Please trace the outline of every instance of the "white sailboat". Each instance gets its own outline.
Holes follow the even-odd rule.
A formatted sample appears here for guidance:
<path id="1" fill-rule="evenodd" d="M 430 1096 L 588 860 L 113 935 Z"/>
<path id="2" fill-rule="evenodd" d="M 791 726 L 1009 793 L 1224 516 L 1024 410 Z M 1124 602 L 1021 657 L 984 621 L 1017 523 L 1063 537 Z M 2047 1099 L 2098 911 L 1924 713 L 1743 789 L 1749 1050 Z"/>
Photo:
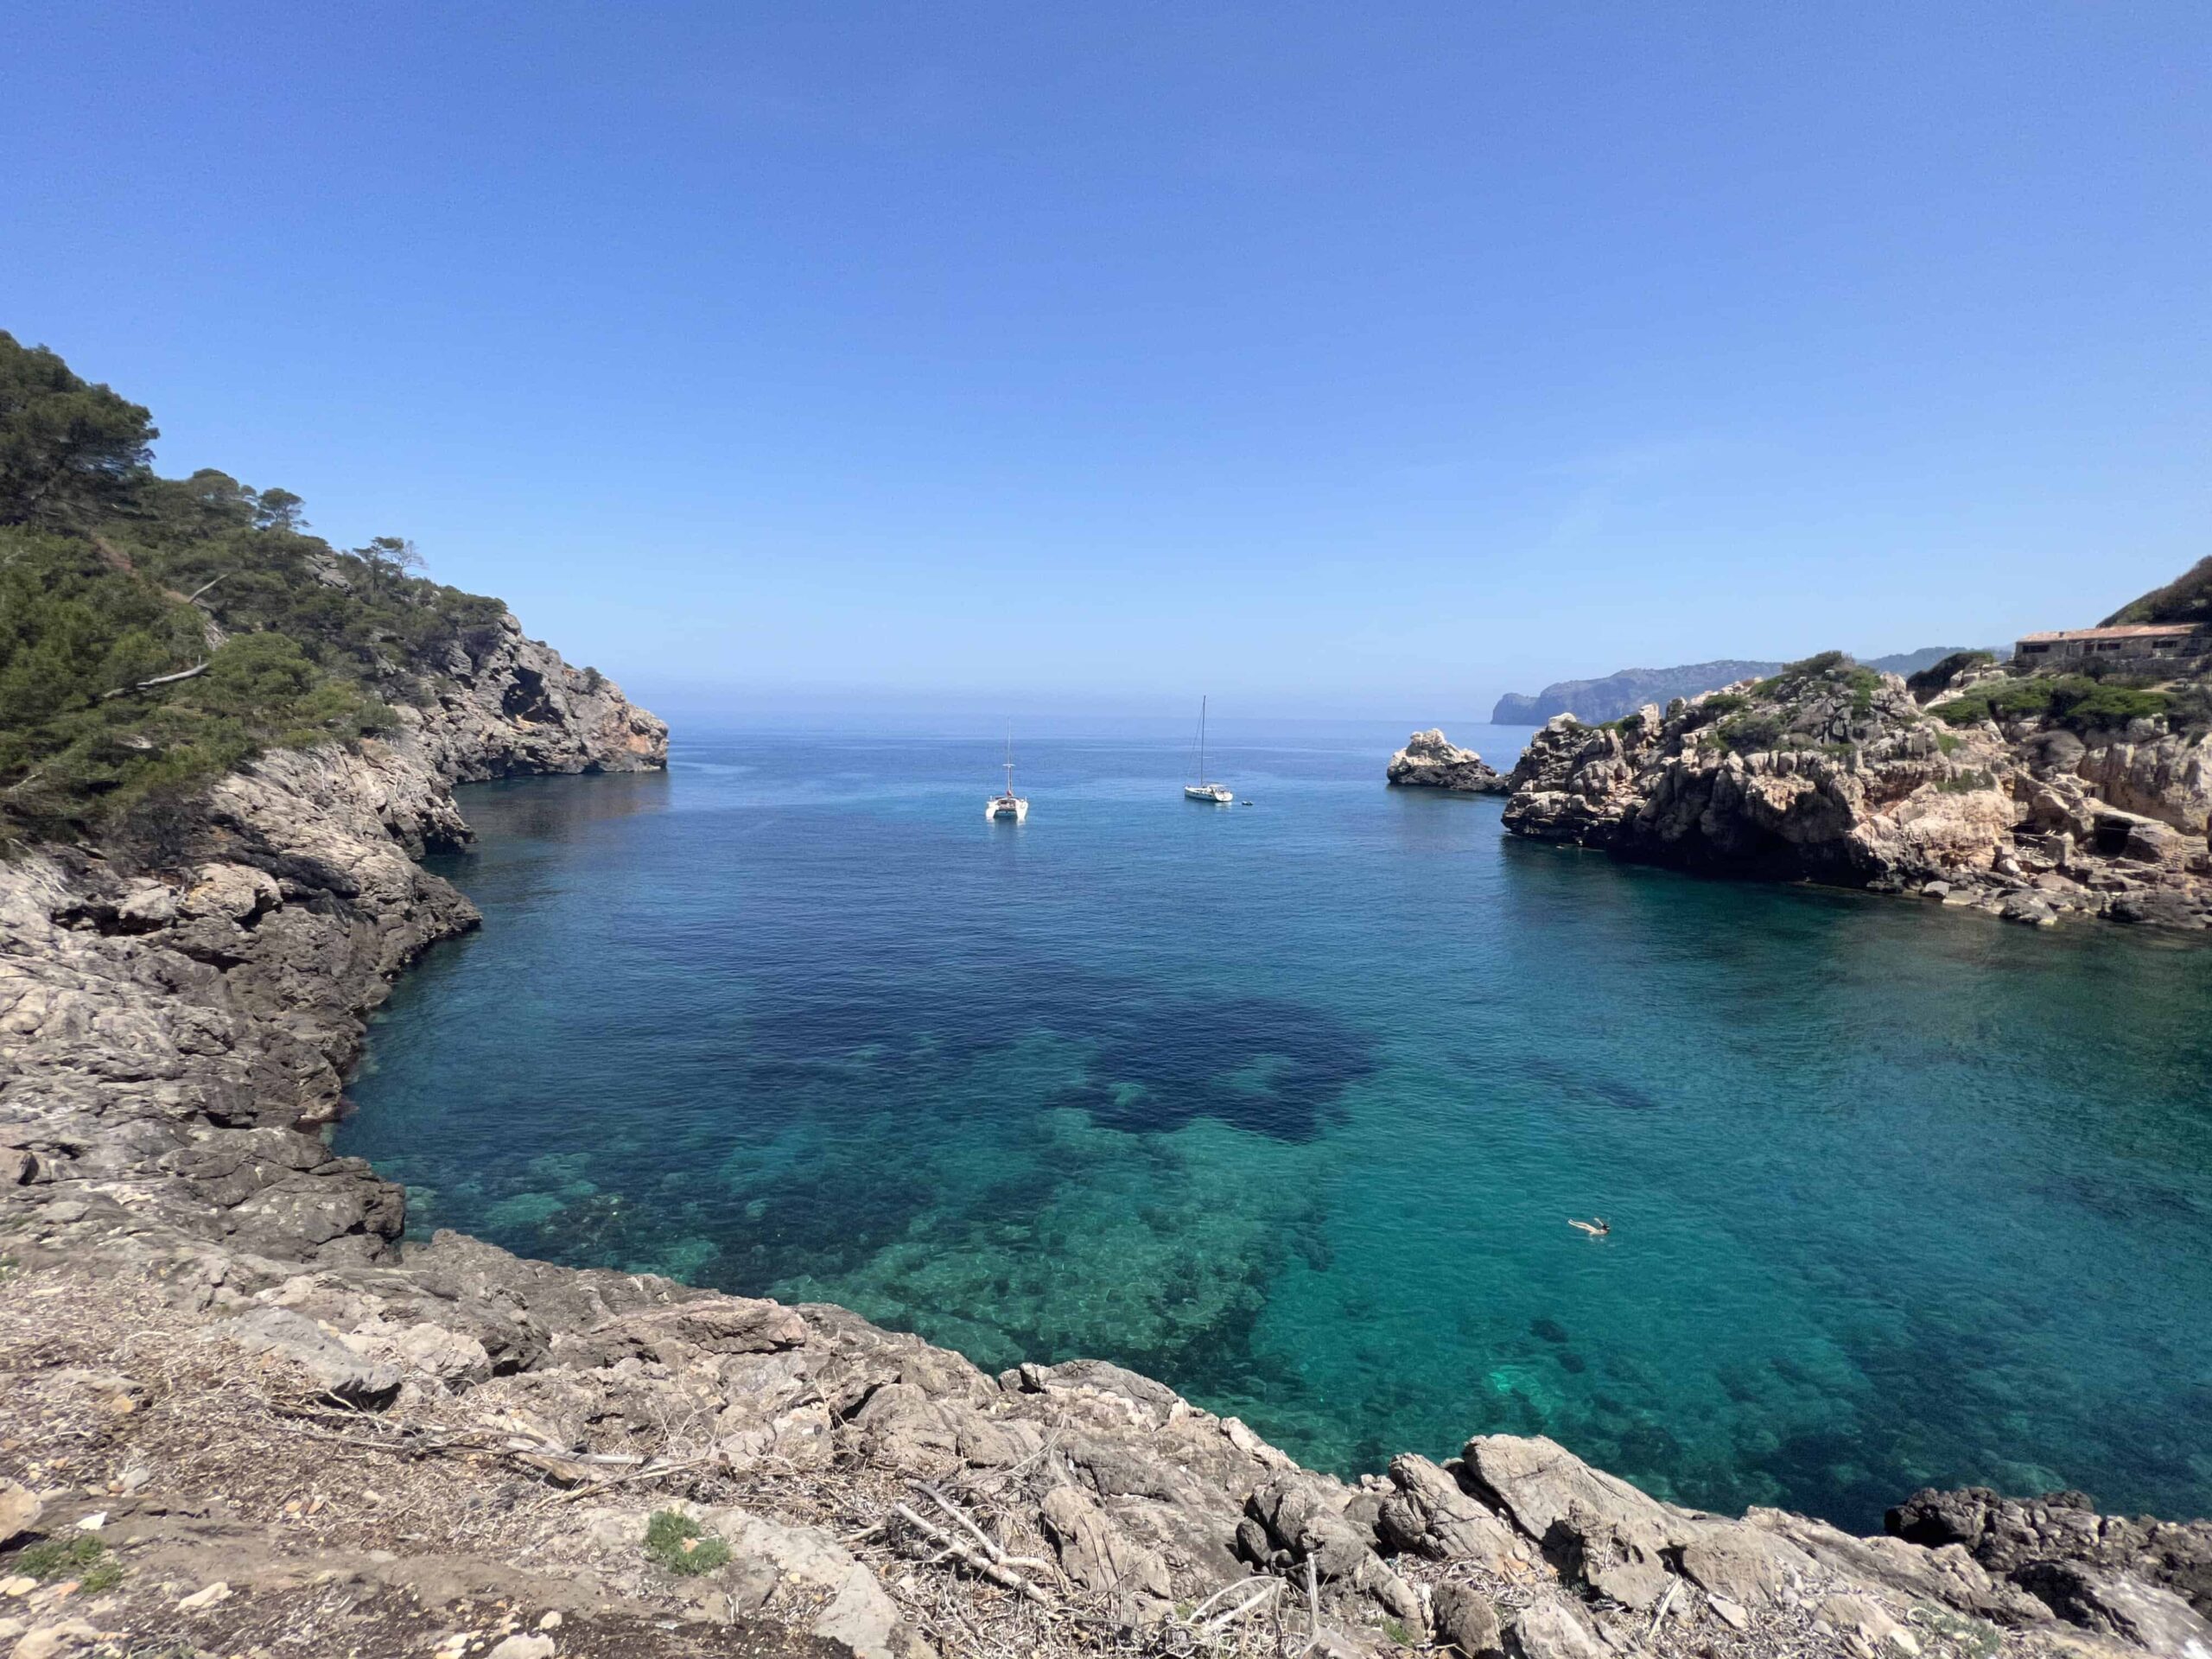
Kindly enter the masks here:
<path id="1" fill-rule="evenodd" d="M 1009 734 L 1004 769 L 1006 773 L 1006 785 L 1002 791 L 987 798 L 986 815 L 988 819 L 1018 823 L 1025 822 L 1030 804 L 1027 798 L 1015 796 L 1012 785 L 1014 765 L 1011 756 L 1011 739 Z"/>
<path id="2" fill-rule="evenodd" d="M 1217 804 L 1234 804 L 1235 791 L 1227 785 L 1208 780 L 1205 776 L 1205 735 L 1207 700 L 1202 696 L 1201 715 L 1198 738 L 1198 781 L 1185 785 L 1184 792 L 1187 799 Z"/>

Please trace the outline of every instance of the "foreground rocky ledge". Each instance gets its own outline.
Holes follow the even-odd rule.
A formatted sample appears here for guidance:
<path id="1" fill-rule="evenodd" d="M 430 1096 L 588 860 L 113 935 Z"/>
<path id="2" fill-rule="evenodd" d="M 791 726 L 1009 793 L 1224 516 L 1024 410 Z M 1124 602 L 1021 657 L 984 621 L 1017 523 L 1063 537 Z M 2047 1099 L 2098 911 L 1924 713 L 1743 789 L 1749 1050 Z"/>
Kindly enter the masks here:
<path id="1" fill-rule="evenodd" d="M 552 1268 L 450 1232 L 402 1246 L 403 1192 L 308 1133 L 334 1117 L 365 1013 L 414 953 L 476 920 L 470 906 L 409 855 L 466 836 L 446 785 L 488 772 L 659 765 L 661 728 L 614 693 L 512 643 L 394 744 L 271 757 L 216 787 L 158 855 L 54 849 L 0 868 L 0 1633 L 19 1659 L 79 1652 L 493 1655 L 1161 1653 L 1380 1654 L 1423 1643 L 1535 1659 L 1586 1659 L 1606 1650 L 1726 1655 L 2211 1649 L 2205 1529 L 2106 1521 L 2063 1502 L 2011 1507 L 1986 1494 L 1923 1495 L 1900 1510 L 1900 1537 L 1862 1539 L 1776 1510 L 1723 1518 L 1662 1504 L 1546 1440 L 1479 1436 L 1446 1465 L 1409 1453 L 1354 1485 L 1304 1470 L 1251 1432 L 1114 1365 L 1085 1362 L 986 1376 L 961 1357 L 836 1310 L 721 1296 L 654 1277 Z"/>

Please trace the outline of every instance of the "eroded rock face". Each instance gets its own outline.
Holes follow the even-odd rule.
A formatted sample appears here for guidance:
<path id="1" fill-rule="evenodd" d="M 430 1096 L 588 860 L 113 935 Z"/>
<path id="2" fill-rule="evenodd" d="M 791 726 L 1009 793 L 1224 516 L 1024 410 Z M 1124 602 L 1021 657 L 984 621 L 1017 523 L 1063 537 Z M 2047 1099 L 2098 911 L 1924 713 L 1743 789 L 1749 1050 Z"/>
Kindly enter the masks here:
<path id="1" fill-rule="evenodd" d="M 454 781 L 529 771 L 641 770 L 665 765 L 665 728 L 603 679 L 594 684 L 509 621 L 499 641 L 477 659 L 459 652 L 436 706 L 401 710 L 404 729 L 391 741 L 265 754 L 136 839 L 101 849 L 48 849 L 0 865 L 0 1141 L 9 1172 L 48 1180 L 126 1180 L 143 1211 L 189 1225 L 213 1222 L 246 1249 L 329 1260 L 377 1260 L 387 1255 L 404 1216 L 401 1191 L 296 1130 L 327 1124 L 341 1111 L 343 1072 L 359 1049 L 364 1014 L 384 998 L 392 978 L 429 944 L 478 925 L 474 906 L 414 861 L 423 850 L 461 845 L 470 834 L 450 794 Z"/>
<path id="2" fill-rule="evenodd" d="M 1439 728 L 1413 734 L 1405 747 L 1393 754 L 1386 772 L 1389 783 L 1398 785 L 1425 786 L 1465 792 L 1503 793 L 1508 787 L 1507 778 L 1485 763 L 1477 752 L 1452 745 Z"/>
<path id="3" fill-rule="evenodd" d="M 2070 913 L 2190 927 L 2212 926 L 2212 856 L 2205 830 L 2212 809 L 2212 738 L 2183 738 L 2153 720 L 2082 734 L 2038 724 L 1951 728 L 1920 708 L 1900 679 L 1842 663 L 1738 685 L 1601 728 L 1559 715 L 1535 735 L 1511 775 L 1503 823 L 1515 835 L 1598 848 L 1627 859 L 1707 872 L 1912 893 L 2031 925 L 2049 925 Z"/>
<path id="4" fill-rule="evenodd" d="M 524 637 L 519 623 L 511 614 L 503 620 L 500 640 L 476 658 L 456 647 L 443 667 L 449 681 L 435 708 L 422 713 L 421 744 L 440 774 L 454 783 L 527 775 L 650 770 L 666 765 L 667 727 L 658 717 L 629 703 L 614 684 L 593 671 L 574 669 L 548 645 Z"/>
<path id="5" fill-rule="evenodd" d="M 1984 1487 L 1945 1491 L 1925 1488 L 1886 1514 L 1885 1525 L 1891 1535 L 1932 1549 L 1961 1547 L 1988 1571 L 2024 1585 L 2044 1599 L 2089 1598 L 2094 1580 L 2126 1577 L 2181 1598 L 2202 1618 L 2212 1618 L 2212 1521 L 2175 1522 L 2101 1515 L 2086 1494 L 2064 1491 L 2034 1498 L 2008 1498 Z M 2044 1570 L 2062 1566 L 2085 1569 L 2088 1577 Z"/>

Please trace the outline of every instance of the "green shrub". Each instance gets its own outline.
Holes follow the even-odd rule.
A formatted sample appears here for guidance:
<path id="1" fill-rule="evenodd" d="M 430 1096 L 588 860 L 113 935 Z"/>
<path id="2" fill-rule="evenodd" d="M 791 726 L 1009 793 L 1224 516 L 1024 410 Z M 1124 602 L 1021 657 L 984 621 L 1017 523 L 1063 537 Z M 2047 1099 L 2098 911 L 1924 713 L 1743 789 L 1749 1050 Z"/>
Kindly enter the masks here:
<path id="1" fill-rule="evenodd" d="M 1834 671 L 1851 665 L 1851 658 L 1841 651 L 1828 651 L 1787 664 L 1776 674 L 1756 683 L 1752 696 L 1764 699 L 1786 695 L 1812 680 L 1825 677 Z"/>
<path id="2" fill-rule="evenodd" d="M 1698 725 L 1707 725 L 1746 709 L 1751 706 L 1751 699 L 1744 694 L 1724 692 L 1711 696 L 1690 711 L 1698 716 Z"/>
<path id="3" fill-rule="evenodd" d="M 1783 735 L 1786 724 L 1784 717 L 1777 711 L 1758 710 L 1738 714 L 1719 722 L 1714 733 L 1724 750 L 1733 753 L 1753 753 L 1774 749 Z"/>
<path id="4" fill-rule="evenodd" d="M 2201 734 L 2212 728 L 2212 686 L 2200 681 L 2182 685 L 2167 694 L 2167 717 L 2173 730 L 2190 735 Z"/>
<path id="5" fill-rule="evenodd" d="M 2050 677 L 2031 677 L 1977 688 L 1960 697 L 1935 706 L 1930 712 L 1952 725 L 1965 726 L 1992 719 L 2002 721 L 2043 717 L 2076 730 L 2122 724 L 2133 720 L 2166 715 L 2171 702 L 2165 694 L 2075 674 Z"/>
<path id="6" fill-rule="evenodd" d="M 264 749 L 353 741 L 394 729 L 393 702 L 429 703 L 455 654 L 479 655 L 499 639 L 504 607 L 410 574 L 421 562 L 408 543 L 387 537 L 346 552 L 304 532 L 299 499 L 283 489 L 257 491 L 213 468 L 175 480 L 150 472 L 147 412 L 73 377 L 58 358 L 0 333 L 0 847 L 29 836 L 71 837 L 185 791 Z"/>
<path id="7" fill-rule="evenodd" d="M 675 1510 L 661 1510 L 651 1515 L 643 1544 L 648 1558 L 677 1576 L 700 1576 L 726 1566 L 733 1556 L 729 1545 L 723 1540 L 707 1533 L 699 1522 Z"/>
<path id="8" fill-rule="evenodd" d="M 1993 665 L 1996 660 L 1993 652 L 1984 650 L 1969 650 L 1953 653 L 1907 677 L 1906 685 L 1916 698 L 1923 701 L 1948 686 L 1952 679 L 1967 669 Z"/>
<path id="9" fill-rule="evenodd" d="M 2162 693 L 2140 689 L 2106 683 L 2084 696 L 2055 701 L 2054 710 L 2063 723 L 2077 728 L 2122 724 L 2139 718 L 2153 718 L 2166 713 L 2169 699 Z"/>
<path id="10" fill-rule="evenodd" d="M 1778 677 L 1784 680 L 1802 680 L 1821 676 L 1852 664 L 1847 652 L 1832 649 L 1786 665 Z"/>
<path id="11" fill-rule="evenodd" d="M 2212 556 L 2200 560 L 2175 582 L 2144 595 L 2104 620 L 2103 626 L 2124 624 L 2212 622 Z"/>
<path id="12" fill-rule="evenodd" d="M 69 1538 L 44 1541 L 23 1549 L 11 1564 L 13 1572 L 45 1582 L 74 1579 L 84 1592 L 95 1592 L 113 1587 L 123 1576 L 120 1565 L 109 1558 L 106 1545 L 94 1535 L 80 1533 Z"/>

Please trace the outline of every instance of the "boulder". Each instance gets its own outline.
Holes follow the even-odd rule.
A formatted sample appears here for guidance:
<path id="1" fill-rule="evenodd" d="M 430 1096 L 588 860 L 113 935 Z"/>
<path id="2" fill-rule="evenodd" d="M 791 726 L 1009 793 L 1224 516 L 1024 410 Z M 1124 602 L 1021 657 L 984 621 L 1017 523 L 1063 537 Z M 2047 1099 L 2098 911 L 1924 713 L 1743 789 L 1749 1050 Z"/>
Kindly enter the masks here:
<path id="1" fill-rule="evenodd" d="M 1813 1610 L 1815 1625 L 1851 1642 L 1854 1651 L 1863 1655 L 1917 1655 L 1921 1650 L 1921 1642 L 1878 1603 L 1866 1596 L 1841 1594 L 1826 1597 Z"/>
<path id="2" fill-rule="evenodd" d="M 772 1573 L 777 1582 L 812 1611 L 807 1628 L 815 1636 L 847 1645 L 859 1659 L 906 1659 L 919 1645 L 904 1627 L 898 1608 L 869 1569 L 820 1528 L 786 1525 L 734 1507 L 708 1510 L 698 1517 L 708 1531 L 727 1541 L 738 1562 L 752 1561 Z"/>
<path id="3" fill-rule="evenodd" d="M 1096 1500 L 1070 1486 L 1059 1486 L 1046 1495 L 1039 1515 L 1043 1531 L 1054 1548 L 1063 1572 L 1073 1581 L 1092 1591 L 1112 1595 L 1134 1594 L 1164 1601 L 1173 1592 L 1166 1565 L 1156 1553 L 1129 1540 Z"/>
<path id="4" fill-rule="evenodd" d="M 5 1547 L 35 1529 L 43 1513 L 43 1504 L 41 1499 L 28 1488 L 12 1480 L 0 1480 L 0 1547 Z"/>
<path id="5" fill-rule="evenodd" d="M 1257 1489 L 1247 1505 L 1251 1516 L 1260 1522 L 1274 1545 L 1287 1553 L 1294 1562 L 1313 1561 L 1317 1577 L 1324 1582 L 1359 1581 L 1374 1557 L 1375 1536 L 1352 1522 L 1344 1512 L 1347 1494 L 1318 1477 L 1302 1475 L 1278 1478 Z"/>
<path id="6" fill-rule="evenodd" d="M 1773 1605 L 1782 1599 L 1793 1575 L 1800 1575 L 1815 1566 L 1810 1557 L 1785 1541 L 1750 1528 L 1719 1523 L 1700 1533 L 1680 1548 L 1681 1573 L 1712 1596 L 1748 1607 Z"/>
<path id="7" fill-rule="evenodd" d="M 403 1381 L 397 1367 L 368 1360 L 313 1320 L 283 1307 L 264 1306 L 217 1323 L 210 1329 L 210 1338 L 228 1340 L 250 1351 L 275 1357 L 303 1370 L 324 1393 L 341 1403 L 369 1410 L 380 1410 L 397 1396 Z"/>
<path id="8" fill-rule="evenodd" d="M 1495 1501 L 1560 1569 L 1579 1577 L 1593 1590 L 1630 1607 L 1649 1608 L 1665 1592 L 1669 1576 L 1665 1554 L 1687 1535 L 1687 1519 L 1617 1478 L 1592 1469 L 1548 1439 L 1488 1436 L 1469 1441 L 1462 1467 L 1477 1491 Z"/>
<path id="9" fill-rule="evenodd" d="M 676 1364 L 690 1357 L 768 1353 L 804 1345 L 809 1336 L 804 1320 L 793 1310 L 773 1301 L 715 1295 L 626 1314 L 556 1344 L 556 1356 L 563 1363 L 609 1365 L 628 1357 L 641 1357 Z"/>
<path id="10" fill-rule="evenodd" d="M 1501 1659 L 1504 1650 L 1497 1611 L 1491 1599 L 1470 1585 L 1447 1582 L 1436 1587 L 1432 1602 L 1432 1630 L 1437 1643 L 1458 1649 L 1463 1659 Z"/>
<path id="11" fill-rule="evenodd" d="M 1492 1572 L 1503 1571 L 1508 1561 L 1526 1560 L 1530 1553 L 1523 1541 L 1492 1510 L 1467 1493 L 1448 1471 L 1417 1454 L 1405 1454 L 1391 1460 L 1388 1474 L 1396 1490 L 1382 1501 L 1376 1526 L 1382 1541 L 1393 1549 L 1444 1560 L 1471 1559 Z"/>
<path id="12" fill-rule="evenodd" d="M 1608 1650 L 1582 1614 L 1564 1602 L 1548 1599 L 1537 1601 L 1518 1613 L 1503 1632 L 1503 1650 L 1509 1659 L 1605 1659 Z"/>

